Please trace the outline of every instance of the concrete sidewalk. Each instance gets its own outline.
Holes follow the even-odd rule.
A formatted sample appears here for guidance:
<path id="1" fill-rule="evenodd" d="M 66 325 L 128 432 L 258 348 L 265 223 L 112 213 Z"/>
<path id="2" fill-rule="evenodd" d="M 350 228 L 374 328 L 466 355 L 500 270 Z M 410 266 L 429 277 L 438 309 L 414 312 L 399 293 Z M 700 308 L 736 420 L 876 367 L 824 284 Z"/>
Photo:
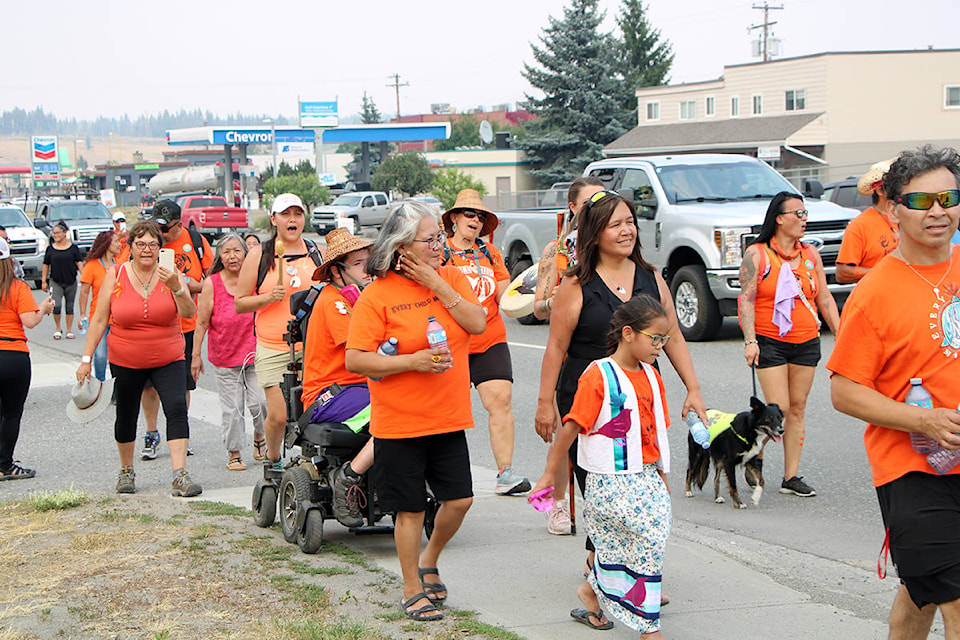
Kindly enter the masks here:
<path id="1" fill-rule="evenodd" d="M 664 588 L 672 603 L 663 609 L 662 630 L 667 638 L 710 638 L 714 640 L 840 638 L 847 640 L 873 639 L 887 637 L 886 617 L 897 583 L 891 567 L 891 577 L 881 583 L 875 573 L 713 529 L 675 522 L 665 559 Z M 450 591 L 448 606 L 476 611 L 484 622 L 507 628 L 528 640 L 554 640 L 558 638 L 638 638 L 637 633 L 619 622 L 602 636 L 571 619 L 568 611 L 581 605 L 576 596 L 585 557 L 583 536 L 552 536 L 547 533 L 543 515 L 533 510 L 523 498 L 494 495 L 495 473 L 474 466 L 475 502 L 461 529 L 441 557 L 440 572 Z M 326 521 L 324 539 L 363 552 L 369 560 L 389 572 L 400 573 L 391 535 L 356 536 L 334 521 Z M 251 487 L 205 491 L 201 499 L 219 501 L 250 508 Z"/>

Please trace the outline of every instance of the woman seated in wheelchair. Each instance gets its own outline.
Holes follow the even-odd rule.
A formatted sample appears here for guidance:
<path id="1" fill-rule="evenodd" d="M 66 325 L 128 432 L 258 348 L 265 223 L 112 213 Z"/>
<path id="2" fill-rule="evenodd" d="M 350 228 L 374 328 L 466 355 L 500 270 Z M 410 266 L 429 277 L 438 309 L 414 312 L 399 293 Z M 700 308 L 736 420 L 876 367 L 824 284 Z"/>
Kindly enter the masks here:
<path id="1" fill-rule="evenodd" d="M 312 279 L 325 283 L 313 307 L 305 340 L 302 401 L 311 423 L 334 422 L 344 424 L 356 433 L 367 430 L 370 419 L 370 397 L 366 376 L 348 372 L 345 366 L 345 349 L 352 308 L 360 294 L 360 290 L 373 280 L 366 272 L 371 242 L 355 237 L 346 228 L 332 230 L 326 237 L 327 244 L 323 263 L 316 270 Z M 332 471 L 333 509 L 336 519 L 346 527 L 358 527 L 364 524 L 360 506 L 355 495 L 362 475 L 372 466 L 374 458 L 372 437 L 353 460 Z"/>

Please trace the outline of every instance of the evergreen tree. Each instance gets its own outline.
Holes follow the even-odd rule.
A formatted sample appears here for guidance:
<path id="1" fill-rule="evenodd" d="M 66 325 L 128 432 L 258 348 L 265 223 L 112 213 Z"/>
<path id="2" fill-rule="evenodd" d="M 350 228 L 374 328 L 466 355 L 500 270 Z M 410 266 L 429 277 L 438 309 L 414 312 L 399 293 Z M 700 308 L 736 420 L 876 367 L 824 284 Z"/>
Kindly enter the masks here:
<path id="1" fill-rule="evenodd" d="M 568 180 L 580 173 L 585 165 L 603 157 L 602 148 L 635 125 L 635 110 L 626 108 L 633 94 L 618 70 L 617 43 L 613 36 L 598 31 L 604 15 L 598 8 L 598 0 L 571 0 L 570 5 L 564 8 L 563 19 L 552 18 L 540 37 L 542 48 L 532 45 L 533 56 L 538 66 L 524 65 L 523 75 L 533 87 L 544 94 L 544 98 L 527 97 L 527 106 L 539 119 L 527 125 L 527 136 L 516 144 L 526 150 L 535 167 L 530 172 L 543 187 L 554 182 Z"/>
<path id="2" fill-rule="evenodd" d="M 647 19 L 645 6 L 643 0 L 622 0 L 621 12 L 617 20 L 622 36 L 618 49 L 620 66 L 631 93 L 631 109 L 636 108 L 634 90 L 639 87 L 662 85 L 667 83 L 674 56 L 671 43 L 661 39 L 660 31 L 652 26 Z"/>
<path id="3" fill-rule="evenodd" d="M 361 114 L 361 122 L 364 124 L 378 124 L 382 122 L 382 115 L 372 99 L 364 92 L 362 97 Z"/>

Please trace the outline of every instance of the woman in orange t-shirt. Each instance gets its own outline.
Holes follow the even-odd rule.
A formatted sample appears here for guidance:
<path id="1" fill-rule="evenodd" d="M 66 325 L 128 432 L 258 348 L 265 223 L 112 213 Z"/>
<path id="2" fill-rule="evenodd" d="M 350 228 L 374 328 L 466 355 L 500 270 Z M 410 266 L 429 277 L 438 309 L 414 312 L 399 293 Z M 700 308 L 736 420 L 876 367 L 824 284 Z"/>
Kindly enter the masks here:
<path id="1" fill-rule="evenodd" d="M 530 491 L 529 479 L 514 472 L 512 465 L 514 446 L 514 420 L 512 410 L 512 367 L 505 326 L 500 310 L 499 303 L 510 282 L 510 277 L 500 253 L 494 245 L 483 241 L 480 236 L 490 236 L 498 224 L 498 217 L 482 203 L 479 193 L 470 188 L 459 191 L 455 205 L 443 214 L 442 221 L 447 237 L 444 253 L 444 263 L 458 268 L 471 282 L 474 292 L 487 313 L 487 327 L 483 334 L 471 338 L 469 352 L 470 376 L 489 418 L 490 441 L 498 471 L 495 492 L 501 495 L 512 495 Z"/>
<path id="2" fill-rule="evenodd" d="M 122 249 L 120 237 L 110 230 L 102 232 L 98 235 L 86 257 L 80 276 L 79 309 L 82 323 L 89 324 L 89 317 L 95 315 L 98 296 L 104 278 L 108 269 L 113 266 Z M 110 330 L 109 325 L 104 335 L 97 347 L 93 357 L 93 368 L 95 376 L 102 382 L 106 380 L 106 368 L 108 359 L 107 346 L 107 336 Z M 87 297 L 91 294 L 90 301 L 89 316 L 87 310 Z"/>
<path id="3" fill-rule="evenodd" d="M 486 317 L 466 277 L 456 267 L 441 267 L 444 238 L 432 209 L 418 202 L 405 202 L 391 212 L 371 253 L 366 271 L 377 279 L 364 290 L 352 312 L 345 362 L 347 370 L 370 377 L 371 432 L 375 439 L 375 466 L 381 509 L 395 512 L 395 539 L 404 582 L 401 606 L 405 614 L 416 620 L 438 620 L 444 616 L 434 606 L 446 599 L 447 591 L 438 574 L 437 560 L 445 544 L 455 534 L 472 502 L 472 483 L 465 431 L 473 426 L 469 389 L 469 338 L 486 330 Z M 442 505 L 436 517 L 434 532 L 423 551 L 420 547 L 427 500 L 426 481 Z M 445 328 L 445 339 L 432 348 L 426 332 L 432 318 Z M 377 346 L 392 337 L 397 339 L 398 356 L 378 355 Z"/>
<path id="4" fill-rule="evenodd" d="M 0 481 L 31 478 L 35 476 L 35 470 L 23 467 L 12 457 L 19 436 L 21 419 L 31 380 L 31 365 L 24 328 L 32 328 L 38 325 L 44 315 L 52 313 L 54 303 L 49 295 L 38 307 L 27 284 L 14 276 L 14 265 L 9 246 L 5 240 L 0 239 Z"/>
<path id="5" fill-rule="evenodd" d="M 816 492 L 798 474 L 805 431 L 805 406 L 820 356 L 818 308 L 834 335 L 838 329 L 839 315 L 836 304 L 828 288 L 822 262 L 818 252 L 800 241 L 806 228 L 807 213 L 801 195 L 785 191 L 779 193 L 771 200 L 759 235 L 745 251 L 740 269 L 742 292 L 739 299 L 739 318 L 745 341 L 745 358 L 748 366 L 755 367 L 766 401 L 778 404 L 784 411 L 784 475 L 779 492 L 805 497 L 815 496 Z M 748 464 L 756 476 L 762 476 L 762 449 L 760 455 Z"/>

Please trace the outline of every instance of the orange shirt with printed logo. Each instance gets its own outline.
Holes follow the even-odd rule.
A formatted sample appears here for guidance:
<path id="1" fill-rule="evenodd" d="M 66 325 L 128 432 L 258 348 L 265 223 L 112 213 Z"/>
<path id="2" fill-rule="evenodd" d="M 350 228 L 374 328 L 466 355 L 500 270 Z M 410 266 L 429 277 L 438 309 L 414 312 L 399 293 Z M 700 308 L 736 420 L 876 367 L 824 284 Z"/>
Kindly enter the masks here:
<path id="1" fill-rule="evenodd" d="M 904 401 L 911 378 L 921 378 L 932 397 L 934 407 L 956 409 L 960 400 L 960 279 L 960 248 L 954 246 L 949 274 L 947 262 L 929 266 L 913 265 L 914 269 L 930 282 L 925 282 L 901 259 L 893 257 L 880 261 L 858 284 L 845 304 L 839 330 L 831 356 L 826 365 L 829 370 L 899 401 Z M 913 471 L 934 473 L 924 455 L 912 451 L 908 432 L 867 424 L 864 440 L 875 486 L 881 486 Z M 936 293 L 931 283 L 936 283 L 943 279 Z M 960 467 L 955 467 L 951 474 L 960 474 Z"/>
<path id="2" fill-rule="evenodd" d="M 286 289 L 285 296 L 281 301 L 270 303 L 256 311 L 255 324 L 258 345 L 277 351 L 286 351 L 289 347 L 283 338 L 288 322 L 292 317 L 290 310 L 290 297 L 295 292 L 312 286 L 312 278 L 316 265 L 310 255 L 306 254 L 291 260 L 283 257 L 283 283 Z M 261 294 L 269 293 L 278 283 L 276 265 L 267 274 L 256 293 Z"/>
<path id="3" fill-rule="evenodd" d="M 413 281 L 391 271 L 365 288 L 353 310 L 346 348 L 375 353 L 380 344 L 391 337 L 397 338 L 399 354 L 409 354 L 428 348 L 426 332 L 429 317 L 434 316 L 445 328 L 453 362 L 452 368 L 438 374 L 412 371 L 386 376 L 381 381 L 369 381 L 371 400 L 371 434 L 377 438 L 406 438 L 460 431 L 474 426 L 470 398 L 469 356 L 469 334 L 457 323 L 432 291 Z M 478 304 L 477 299 L 467 278 L 455 267 L 443 266 L 438 272 L 467 302 Z"/>
<path id="4" fill-rule="evenodd" d="M 509 281 L 510 276 L 500 252 L 490 243 L 485 244 L 490 255 L 490 259 L 476 246 L 466 251 L 458 251 L 448 242 L 446 249 L 450 258 L 445 264 L 456 267 L 468 280 L 477 298 L 487 311 L 487 326 L 483 334 L 471 336 L 469 354 L 484 352 L 493 346 L 507 341 L 505 324 L 499 310 L 496 294 L 497 282 L 505 280 Z"/>
<path id="5" fill-rule="evenodd" d="M 304 407 L 308 407 L 323 390 L 335 383 L 341 385 L 360 384 L 368 382 L 366 376 L 349 372 L 345 366 L 345 352 L 348 332 L 352 315 L 352 307 L 335 286 L 328 284 L 323 288 L 314 304 L 310 317 L 305 341 L 302 402 Z"/>
<path id="6" fill-rule="evenodd" d="M 14 278 L 11 283 L 8 293 L 3 299 L 0 305 L 0 334 L 4 339 L 0 340 L 0 350 L 28 352 L 26 337 L 20 314 L 40 310 L 32 295 L 30 288 L 24 281 Z"/>
<path id="7" fill-rule="evenodd" d="M 177 269 L 195 282 L 200 282 L 212 266 L 213 258 L 213 252 L 207 240 L 201 235 L 203 258 L 199 260 L 193 246 L 192 239 L 187 229 L 181 228 L 181 233 L 174 241 L 164 244 L 162 248 L 174 249 L 174 258 Z M 194 331 L 196 326 L 196 316 L 189 318 L 180 317 L 181 329 L 183 333 Z M 195 303 L 197 294 L 192 296 Z"/>
<path id="8" fill-rule="evenodd" d="M 898 225 L 894 222 L 889 222 L 875 207 L 869 207 L 851 221 L 844 232 L 842 242 L 835 262 L 842 264 L 849 264 L 866 268 L 872 268 L 884 257 L 893 251 L 898 245 Z"/>

